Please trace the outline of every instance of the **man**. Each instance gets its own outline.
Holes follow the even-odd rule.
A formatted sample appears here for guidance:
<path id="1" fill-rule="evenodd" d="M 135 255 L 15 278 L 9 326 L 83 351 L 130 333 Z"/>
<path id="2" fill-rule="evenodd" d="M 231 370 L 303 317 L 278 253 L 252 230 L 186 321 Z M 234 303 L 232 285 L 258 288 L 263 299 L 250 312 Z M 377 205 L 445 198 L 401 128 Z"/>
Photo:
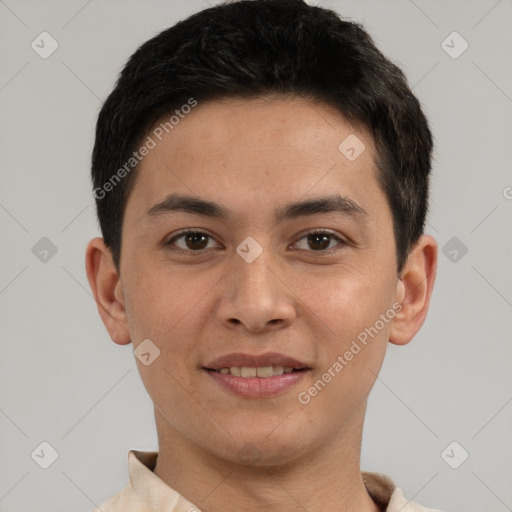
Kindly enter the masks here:
<path id="1" fill-rule="evenodd" d="M 411 340 L 425 320 L 435 277 L 438 244 L 423 232 L 427 210 L 432 138 L 427 122 L 401 71 L 381 54 L 360 26 L 343 20 L 332 11 L 308 5 L 301 0 L 249 0 L 221 5 L 199 12 L 144 43 L 129 60 L 99 116 L 92 165 L 94 192 L 103 237 L 90 240 L 86 257 L 87 274 L 101 317 L 114 343 L 132 344 L 142 380 L 154 404 L 159 451 L 129 453 L 130 485 L 100 506 L 101 511 L 307 511 L 410 512 L 430 510 L 408 500 L 388 476 L 360 471 L 361 438 L 368 395 L 380 370 L 388 342 L 403 346 Z"/>

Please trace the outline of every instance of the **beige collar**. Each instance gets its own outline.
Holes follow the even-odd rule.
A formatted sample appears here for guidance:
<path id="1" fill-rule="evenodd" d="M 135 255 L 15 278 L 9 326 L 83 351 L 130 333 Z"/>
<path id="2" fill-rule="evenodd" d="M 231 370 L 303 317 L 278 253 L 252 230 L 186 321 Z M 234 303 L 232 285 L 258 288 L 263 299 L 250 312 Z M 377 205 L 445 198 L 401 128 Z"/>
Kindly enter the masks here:
<path id="1" fill-rule="evenodd" d="M 157 460 L 158 452 L 149 452 L 130 450 L 128 454 L 128 461 L 131 487 L 143 501 L 157 505 L 161 510 L 184 510 L 197 511 L 197 508 L 153 473 Z M 396 487 L 393 481 L 384 474 L 367 472 L 362 472 L 362 479 L 371 497 L 381 509 L 385 510 Z"/>

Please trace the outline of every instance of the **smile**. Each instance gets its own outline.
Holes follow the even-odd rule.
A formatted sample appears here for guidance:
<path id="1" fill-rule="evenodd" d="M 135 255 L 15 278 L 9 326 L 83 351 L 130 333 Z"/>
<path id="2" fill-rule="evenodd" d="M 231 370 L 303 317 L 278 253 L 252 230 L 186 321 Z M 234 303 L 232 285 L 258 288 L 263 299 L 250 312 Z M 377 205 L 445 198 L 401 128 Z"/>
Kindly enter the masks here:
<path id="1" fill-rule="evenodd" d="M 269 398 L 281 394 L 297 385 L 305 376 L 310 370 L 309 368 L 295 369 L 291 367 L 275 366 L 267 366 L 265 367 L 224 367 L 218 370 L 203 368 L 203 370 L 224 392 L 248 399 L 258 399 Z"/>
<path id="2" fill-rule="evenodd" d="M 225 375 L 229 374 L 237 377 L 248 378 L 255 377 L 264 378 L 291 373 L 298 370 L 288 366 L 281 366 L 275 365 L 277 366 L 251 367 L 244 366 L 240 367 L 235 366 L 231 367 L 220 368 L 219 370 L 211 370 Z"/>

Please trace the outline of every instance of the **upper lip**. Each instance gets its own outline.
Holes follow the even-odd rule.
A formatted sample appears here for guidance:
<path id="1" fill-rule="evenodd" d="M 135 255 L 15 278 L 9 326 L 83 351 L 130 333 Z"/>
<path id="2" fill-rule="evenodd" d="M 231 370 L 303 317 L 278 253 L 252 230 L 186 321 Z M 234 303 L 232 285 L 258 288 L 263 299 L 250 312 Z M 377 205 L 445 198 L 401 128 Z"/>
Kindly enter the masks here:
<path id="1" fill-rule="evenodd" d="M 217 358 L 206 364 L 205 368 L 213 370 L 218 370 L 222 368 L 237 367 L 257 367 L 276 366 L 291 367 L 298 370 L 301 369 L 308 369 L 308 366 L 304 363 L 296 359 L 279 353 L 272 352 L 268 352 L 263 354 L 256 354 L 234 353 L 224 355 Z"/>

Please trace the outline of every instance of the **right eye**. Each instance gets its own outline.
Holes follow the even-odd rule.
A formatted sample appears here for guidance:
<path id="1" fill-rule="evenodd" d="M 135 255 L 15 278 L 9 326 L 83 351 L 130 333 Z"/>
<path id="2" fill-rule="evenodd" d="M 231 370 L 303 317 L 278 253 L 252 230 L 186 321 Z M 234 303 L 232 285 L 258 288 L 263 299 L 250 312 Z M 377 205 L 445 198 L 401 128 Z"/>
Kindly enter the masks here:
<path id="1" fill-rule="evenodd" d="M 172 246 L 174 245 L 184 252 L 200 252 L 210 248 L 209 242 L 214 240 L 212 236 L 202 231 L 192 230 L 186 230 L 171 238 L 166 244 L 168 246 Z"/>

